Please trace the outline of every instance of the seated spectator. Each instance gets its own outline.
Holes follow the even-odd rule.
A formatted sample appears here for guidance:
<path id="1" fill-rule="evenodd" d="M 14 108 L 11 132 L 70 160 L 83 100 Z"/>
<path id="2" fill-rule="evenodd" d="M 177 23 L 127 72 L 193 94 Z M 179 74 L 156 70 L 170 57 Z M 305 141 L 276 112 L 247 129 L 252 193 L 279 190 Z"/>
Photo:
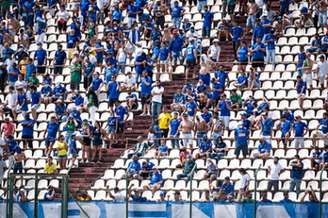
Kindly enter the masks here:
<path id="1" fill-rule="evenodd" d="M 258 146 L 258 152 L 254 154 L 254 158 L 260 158 L 265 159 L 269 158 L 271 151 L 272 150 L 271 143 L 270 143 L 263 139 L 265 138 L 261 138 L 260 140 L 260 144 Z"/>
<path id="2" fill-rule="evenodd" d="M 55 188 L 51 186 L 49 186 L 46 193 L 44 195 L 44 200 L 49 201 L 51 201 L 55 199 Z"/>
<path id="3" fill-rule="evenodd" d="M 141 169 L 139 173 L 139 176 L 143 179 L 148 179 L 152 174 L 153 166 L 154 168 L 155 164 L 151 162 L 148 159 L 147 161 L 143 161 L 142 164 Z"/>
<path id="4" fill-rule="evenodd" d="M 228 150 L 226 143 L 223 140 L 221 136 L 213 140 L 212 152 L 209 155 L 210 158 L 218 160 L 225 156 L 227 154 Z"/>
<path id="5" fill-rule="evenodd" d="M 118 187 L 115 187 L 113 191 L 115 192 L 113 193 L 112 194 L 109 190 L 108 193 L 109 197 L 113 199 L 115 203 L 116 202 L 124 202 L 126 197 L 125 194 L 122 193 L 122 191 L 120 191 Z"/>
<path id="6" fill-rule="evenodd" d="M 47 159 L 47 161 L 44 167 L 44 172 L 47 174 L 55 174 L 57 171 L 57 166 L 53 161 L 53 159 L 50 155 Z"/>
<path id="7" fill-rule="evenodd" d="M 188 177 L 193 170 L 194 169 L 196 169 L 196 163 L 192 156 L 192 155 L 189 154 L 186 161 L 183 164 L 183 173 L 177 175 L 177 179 L 181 179 L 185 177 Z"/>
<path id="8" fill-rule="evenodd" d="M 230 177 L 225 177 L 225 178 L 222 184 L 219 188 L 219 192 L 217 194 L 216 198 L 217 200 L 232 201 L 234 197 L 234 186 L 230 179 Z"/>
<path id="9" fill-rule="evenodd" d="M 133 202 L 146 202 L 147 200 L 147 198 L 143 197 L 142 194 L 142 190 L 134 189 L 130 189 L 132 190 L 129 190 L 128 196 L 131 197 Z M 131 193 L 133 192 L 134 194 Z"/>
<path id="10" fill-rule="evenodd" d="M 163 180 L 162 176 L 160 172 L 157 168 L 155 168 L 150 179 L 150 181 L 149 185 L 145 185 L 144 187 L 145 191 L 146 189 L 150 189 L 152 192 L 153 195 L 156 191 L 160 189 L 163 184 Z"/>
<path id="11" fill-rule="evenodd" d="M 326 169 L 328 165 L 328 146 L 325 146 L 324 150 L 322 151 L 320 156 L 321 160 L 320 165 L 320 169 Z"/>
<path id="12" fill-rule="evenodd" d="M 236 90 L 231 90 L 230 97 L 231 105 L 231 109 L 234 110 L 239 111 L 240 107 L 241 109 L 242 103 L 242 99 L 241 95 L 236 92 Z"/>
<path id="13" fill-rule="evenodd" d="M 127 176 L 130 177 L 137 178 L 139 174 L 140 169 L 141 171 L 141 166 L 138 160 L 138 156 L 137 155 L 133 155 L 132 160 L 128 165 L 127 170 Z"/>
<path id="14" fill-rule="evenodd" d="M 134 156 L 140 157 L 143 156 L 148 148 L 149 147 L 147 142 L 145 142 L 142 136 L 138 136 L 137 141 L 139 141 L 135 144 L 133 149 L 128 149 L 128 156 L 127 156 L 129 159 Z M 134 152 L 130 152 L 131 150 Z"/>
<path id="15" fill-rule="evenodd" d="M 16 190 L 14 192 L 14 197 L 15 195 L 14 201 L 17 202 L 26 202 L 28 201 L 25 190 L 22 188 L 19 190 L 15 188 Z"/>
<path id="16" fill-rule="evenodd" d="M 313 53 L 321 51 L 321 39 L 318 33 L 317 32 L 311 42 L 311 47 L 306 50 L 306 52 Z"/>
<path id="17" fill-rule="evenodd" d="M 207 135 L 204 135 L 200 141 L 199 146 L 199 151 L 198 158 L 204 158 L 208 157 L 211 151 L 212 147 L 212 143 L 210 139 L 208 139 Z"/>
<path id="18" fill-rule="evenodd" d="M 166 146 L 166 142 L 165 140 L 161 140 L 161 143 L 157 150 L 157 156 L 158 158 L 168 156 L 169 150 L 167 144 Z"/>
<path id="19" fill-rule="evenodd" d="M 207 162 L 207 166 L 206 173 L 204 175 L 204 179 L 213 178 L 215 178 L 215 180 L 217 176 L 219 171 L 217 166 L 216 163 L 215 163 L 210 159 L 208 159 Z"/>

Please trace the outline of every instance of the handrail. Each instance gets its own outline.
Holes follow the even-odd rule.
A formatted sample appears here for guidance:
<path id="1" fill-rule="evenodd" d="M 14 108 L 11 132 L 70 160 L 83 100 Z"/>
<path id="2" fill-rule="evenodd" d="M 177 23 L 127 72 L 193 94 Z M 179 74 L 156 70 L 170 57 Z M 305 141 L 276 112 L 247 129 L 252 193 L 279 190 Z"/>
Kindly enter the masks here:
<path id="1" fill-rule="evenodd" d="M 189 217 L 192 218 L 192 186 L 193 176 L 195 171 L 197 167 L 196 162 L 193 168 L 189 174 L 188 177 L 190 184 L 190 194 L 189 198 L 190 196 L 189 203 Z"/>
<path id="2" fill-rule="evenodd" d="M 324 171 L 325 167 L 322 167 L 321 171 L 320 169 L 320 184 L 319 182 L 320 187 L 319 200 L 320 206 L 319 210 L 320 212 L 320 216 L 318 217 L 322 218 L 323 217 L 322 214 L 323 216 L 322 209 L 322 196 L 323 198 L 322 189 L 322 175 Z"/>
<path id="3" fill-rule="evenodd" d="M 85 211 L 77 199 L 75 199 L 71 192 L 68 192 L 69 196 L 74 200 L 83 213 L 87 218 L 90 218 L 89 214 Z"/>

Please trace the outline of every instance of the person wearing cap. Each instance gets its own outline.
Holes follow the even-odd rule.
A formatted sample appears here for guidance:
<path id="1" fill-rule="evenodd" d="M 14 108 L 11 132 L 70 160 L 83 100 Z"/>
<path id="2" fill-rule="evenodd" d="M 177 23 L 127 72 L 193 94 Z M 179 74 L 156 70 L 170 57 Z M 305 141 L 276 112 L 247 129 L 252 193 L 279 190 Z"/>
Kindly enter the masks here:
<path id="1" fill-rule="evenodd" d="M 318 76 L 319 84 L 320 82 L 321 89 L 324 89 L 325 85 L 324 84 L 326 79 L 328 84 L 328 77 L 327 79 L 328 69 L 328 62 L 324 54 L 323 54 L 319 56 L 319 62 L 317 62 L 317 65 L 316 72 Z"/>
<path id="2" fill-rule="evenodd" d="M 196 163 L 191 154 L 190 153 L 187 157 L 187 159 L 184 163 L 183 166 L 183 170 L 182 174 L 178 174 L 177 177 L 178 181 L 179 180 L 183 178 L 188 177 L 193 170 L 197 168 Z"/>
<path id="3" fill-rule="evenodd" d="M 301 189 L 300 188 L 302 180 L 304 176 L 304 165 L 299 155 L 295 155 L 295 159 L 290 162 L 290 166 L 292 167 L 290 174 L 291 181 L 290 184 L 289 190 L 290 192 L 295 190 L 297 195 L 298 194 L 299 194 Z"/>
<path id="4" fill-rule="evenodd" d="M 248 148 L 249 134 L 249 130 L 246 129 L 242 124 L 238 124 L 237 128 L 234 130 L 235 146 L 236 146 L 235 153 L 236 157 L 239 158 L 240 152 L 241 150 L 243 155 L 243 156 L 245 159 L 248 153 Z"/>
<path id="5" fill-rule="evenodd" d="M 46 71 L 46 64 L 47 56 L 47 52 L 46 50 L 42 48 L 42 44 L 41 43 L 37 43 L 38 47 L 34 54 L 34 60 L 36 61 L 37 71 L 35 71 L 39 74 L 44 74 Z"/>
<path id="6" fill-rule="evenodd" d="M 292 128 L 292 132 L 294 133 L 294 137 L 295 147 L 297 148 L 302 147 L 300 148 L 304 148 L 304 136 L 307 134 L 308 130 L 308 126 L 305 122 L 301 121 L 301 115 L 300 117 L 299 115 L 295 117 L 295 121 Z"/>
<path id="7" fill-rule="evenodd" d="M 221 49 L 221 47 L 219 45 L 219 41 L 218 39 L 214 39 L 213 42 L 213 44 L 211 44 L 207 52 L 207 56 L 214 62 L 219 62 L 220 55 Z"/>
<path id="8" fill-rule="evenodd" d="M 229 176 L 225 177 L 223 182 L 219 189 L 219 192 L 218 192 L 216 197 L 214 197 L 218 200 L 222 200 L 227 201 L 225 200 L 231 201 L 234 197 L 234 192 L 235 192 L 233 183 L 231 181 Z"/>

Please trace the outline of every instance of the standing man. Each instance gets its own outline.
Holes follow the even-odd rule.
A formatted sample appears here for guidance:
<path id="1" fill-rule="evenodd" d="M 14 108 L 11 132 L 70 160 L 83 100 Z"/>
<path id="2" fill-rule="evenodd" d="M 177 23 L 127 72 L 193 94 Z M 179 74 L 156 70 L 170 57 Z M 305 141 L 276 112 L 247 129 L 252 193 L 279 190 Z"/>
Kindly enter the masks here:
<path id="1" fill-rule="evenodd" d="M 305 122 L 301 121 L 301 115 L 300 117 L 299 115 L 295 117 L 295 121 L 293 125 L 293 129 L 292 129 L 294 133 L 295 147 L 297 148 L 301 147 L 302 149 L 304 146 L 304 136 L 308 131 L 308 126 Z"/>
<path id="2" fill-rule="evenodd" d="M 249 131 L 241 124 L 240 123 L 236 129 L 235 128 L 234 134 L 236 147 L 235 151 L 235 155 L 239 158 L 240 151 L 242 151 L 243 156 L 245 159 L 248 153 L 248 149 Z"/>
<path id="3" fill-rule="evenodd" d="M 154 87 L 153 87 L 151 92 L 152 100 L 152 111 L 151 109 L 152 115 L 152 117 L 153 123 L 156 119 L 157 121 L 158 116 L 160 113 L 162 105 L 162 99 L 164 91 L 164 88 L 161 84 L 159 80 L 157 80 Z"/>
<path id="4" fill-rule="evenodd" d="M 294 191 L 295 187 L 296 189 L 296 193 L 299 194 L 300 192 L 300 188 L 301 184 L 304 174 L 303 166 L 304 166 L 299 156 L 300 155 L 295 155 L 295 160 L 292 161 L 290 165 L 291 165 L 292 168 L 291 173 L 291 181 L 289 191 Z"/>
<path id="5" fill-rule="evenodd" d="M 270 165 L 268 167 L 269 179 L 267 191 L 271 191 L 271 190 L 273 186 L 273 195 L 277 190 L 278 192 L 279 186 L 279 177 L 283 170 L 282 167 L 279 162 L 279 158 L 278 157 L 274 157 L 274 162 Z"/>
<path id="6" fill-rule="evenodd" d="M 325 59 L 325 55 L 321 54 L 319 58 L 319 62 L 317 63 L 317 67 L 316 71 L 318 76 L 318 78 L 320 85 L 321 89 L 323 89 L 325 87 L 324 84 L 327 77 L 328 71 L 328 63 Z"/>

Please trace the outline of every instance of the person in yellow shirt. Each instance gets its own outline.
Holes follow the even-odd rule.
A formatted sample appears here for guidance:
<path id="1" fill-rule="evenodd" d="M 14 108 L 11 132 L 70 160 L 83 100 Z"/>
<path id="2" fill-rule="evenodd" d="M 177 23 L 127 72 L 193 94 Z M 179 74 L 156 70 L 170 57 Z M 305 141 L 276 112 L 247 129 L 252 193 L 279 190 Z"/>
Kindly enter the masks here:
<path id="1" fill-rule="evenodd" d="M 53 162 L 53 158 L 52 157 L 48 157 L 47 161 L 44 168 L 44 172 L 47 174 L 53 174 L 57 172 L 57 165 Z"/>
<path id="2" fill-rule="evenodd" d="M 164 107 L 162 112 L 158 117 L 158 123 L 159 127 L 161 130 L 163 134 L 163 137 L 167 137 L 168 136 L 169 128 L 169 123 L 171 119 L 171 115 L 166 107 Z"/>
<path id="3" fill-rule="evenodd" d="M 57 141 L 55 142 L 54 146 L 54 150 L 56 150 L 57 151 L 58 159 L 60 167 L 60 169 L 62 169 L 66 168 L 67 154 L 67 144 L 63 135 L 60 135 Z"/>

